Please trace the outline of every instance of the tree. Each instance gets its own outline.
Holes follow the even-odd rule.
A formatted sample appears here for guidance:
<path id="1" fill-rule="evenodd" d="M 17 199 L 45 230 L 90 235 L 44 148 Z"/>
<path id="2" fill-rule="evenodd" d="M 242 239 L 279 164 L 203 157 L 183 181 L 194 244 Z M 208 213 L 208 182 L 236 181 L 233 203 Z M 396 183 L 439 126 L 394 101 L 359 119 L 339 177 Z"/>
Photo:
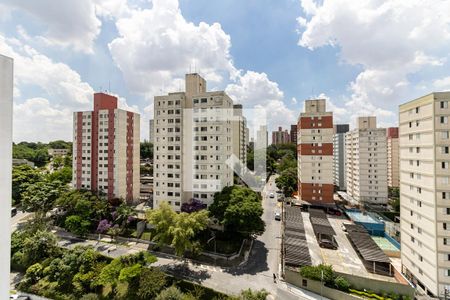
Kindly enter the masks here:
<path id="1" fill-rule="evenodd" d="M 297 192 L 297 183 L 298 179 L 297 174 L 297 168 L 291 167 L 281 172 L 280 176 L 276 178 L 275 182 L 278 188 L 283 191 L 283 193 L 286 197 L 290 197 L 296 190 Z"/>
<path id="2" fill-rule="evenodd" d="M 219 220 L 225 227 L 227 231 L 231 231 L 243 233 L 248 235 L 254 233 L 260 233 L 264 231 L 265 225 L 261 218 L 263 211 L 260 195 L 248 188 L 240 186 L 232 186 L 230 187 L 226 187 L 220 192 L 215 194 L 213 203 L 209 208 L 209 210 L 213 216 Z"/>
<path id="3" fill-rule="evenodd" d="M 161 271 L 161 270 L 157 268 L 152 267 L 150 268 L 146 268 L 142 269 L 141 274 L 139 280 L 139 287 L 137 293 L 137 297 L 142 300 L 147 299 L 154 299 L 161 290 L 163 289 L 167 282 L 165 273 Z"/>
<path id="4" fill-rule="evenodd" d="M 187 250 L 193 251 L 195 248 L 194 238 L 198 232 L 206 229 L 208 222 L 208 211 L 204 210 L 187 214 L 189 213 L 183 213 L 177 214 L 167 203 L 163 202 L 158 209 L 152 210 L 147 212 L 147 219 L 149 223 L 154 225 L 156 234 L 153 239 L 155 241 L 160 245 L 170 245 L 175 248 L 175 251 L 178 256 L 182 256 Z"/>
<path id="5" fill-rule="evenodd" d="M 184 295 L 176 286 L 172 286 L 168 288 L 167 288 L 160 293 L 155 299 L 158 300 L 182 300 L 184 299 Z"/>
<path id="6" fill-rule="evenodd" d="M 85 236 L 88 232 L 89 234 L 89 229 L 91 225 L 91 221 L 82 218 L 81 216 L 77 215 L 73 215 L 68 217 L 67 217 L 64 224 L 66 229 L 75 234 L 81 236 Z"/>
<path id="7" fill-rule="evenodd" d="M 53 208 L 55 203 L 58 197 L 68 188 L 59 181 L 41 181 L 31 185 L 29 185 L 22 195 L 22 206 L 25 211 L 31 212 L 35 212 L 36 215 L 45 216 L 45 213 L 49 211 Z"/>
<path id="8" fill-rule="evenodd" d="M 27 165 L 23 165 L 19 166 L 13 167 L 12 176 L 12 197 L 15 203 L 20 203 L 22 199 L 22 195 L 29 186 L 34 184 L 43 180 L 43 177 L 39 171 Z"/>
<path id="9" fill-rule="evenodd" d="M 27 267 L 31 265 L 42 261 L 47 258 L 56 256 L 60 253 L 60 249 L 58 246 L 56 237 L 53 233 L 45 231 L 37 231 L 36 233 L 30 236 L 25 238 L 20 251 L 18 251 L 22 253 L 22 264 Z"/>
<path id="10" fill-rule="evenodd" d="M 48 177 L 48 181 L 54 181 L 56 180 L 66 184 L 71 182 L 72 178 L 72 167 L 66 166 L 64 166 L 64 167 L 49 174 L 48 173 L 47 179 Z"/>
<path id="11" fill-rule="evenodd" d="M 115 211 L 115 221 L 123 230 L 129 221 L 130 223 L 130 217 L 133 218 L 137 215 L 135 209 L 128 205 L 124 202 L 122 202 L 117 208 Z"/>
<path id="12" fill-rule="evenodd" d="M 182 204 L 181 209 L 182 212 L 192 213 L 193 212 L 199 211 L 206 208 L 208 206 L 202 202 L 202 201 L 198 199 L 192 198 L 191 200 Z"/>
<path id="13" fill-rule="evenodd" d="M 251 290 L 252 289 L 242 290 L 239 296 L 239 299 L 244 300 L 265 300 L 269 294 L 266 290 L 263 289 L 258 291 L 253 291 Z"/>
<path id="14" fill-rule="evenodd" d="M 141 159 L 153 159 L 153 144 L 147 141 L 143 141 L 145 142 L 141 142 L 140 147 L 140 155 Z"/>

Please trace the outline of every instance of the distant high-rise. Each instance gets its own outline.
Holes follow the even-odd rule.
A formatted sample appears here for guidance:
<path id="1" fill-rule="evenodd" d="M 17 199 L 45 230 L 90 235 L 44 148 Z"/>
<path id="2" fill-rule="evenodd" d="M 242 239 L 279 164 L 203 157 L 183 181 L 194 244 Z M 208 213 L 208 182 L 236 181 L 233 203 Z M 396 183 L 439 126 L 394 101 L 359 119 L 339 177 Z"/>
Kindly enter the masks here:
<path id="1" fill-rule="evenodd" d="M 234 106 L 231 98 L 223 91 L 206 92 L 206 82 L 198 73 L 186 74 L 185 91 L 155 97 L 154 104 L 155 117 L 154 164 L 154 207 L 156 208 L 165 200 L 175 211 L 180 211 L 182 204 L 193 199 L 197 199 L 208 205 L 212 203 L 216 192 L 221 191 L 224 187 L 233 185 L 233 169 L 227 164 L 227 160 L 234 154 L 241 163 L 245 163 L 246 155 L 246 122 L 242 114 L 242 105 Z"/>
<path id="2" fill-rule="evenodd" d="M 154 119 L 150 119 L 149 122 L 149 141 L 150 143 L 154 143 Z"/>
<path id="3" fill-rule="evenodd" d="M 338 190 L 342 191 L 346 190 L 345 153 L 345 133 L 349 131 L 349 124 L 338 124 L 334 126 L 333 147 L 333 172 L 334 184 Z"/>
<path id="4" fill-rule="evenodd" d="M 386 129 L 382 128 L 377 128 L 376 121 L 376 117 L 373 116 L 369 117 L 359 117 L 357 128 L 345 134 L 346 158 L 346 185 L 347 193 L 357 202 L 361 204 L 378 204 L 385 205 L 388 201 L 387 178 L 387 157 L 386 134 Z"/>
<path id="5" fill-rule="evenodd" d="M 139 114 L 123 110 L 118 108 L 116 97 L 103 93 L 94 93 L 94 111 L 75 112 L 73 116 L 73 132 L 74 136 L 73 149 L 73 186 L 77 189 L 88 189 L 94 191 L 104 192 L 108 199 L 117 198 L 122 198 L 130 203 L 139 199 L 140 179 L 140 118 Z"/>
<path id="6" fill-rule="evenodd" d="M 297 125 L 291 125 L 290 134 L 290 142 L 296 144 L 297 144 Z"/>
<path id="7" fill-rule="evenodd" d="M 258 149 L 267 148 L 268 144 L 268 135 L 267 126 L 263 125 L 261 125 L 259 129 L 257 131 L 255 144 L 255 148 Z"/>
<path id="8" fill-rule="evenodd" d="M 12 181 L 11 177 L 12 171 L 12 130 L 13 86 L 13 59 L 0 54 L 0 152 L 1 156 L 0 161 L 0 188 L 2 200 L 2 204 L 0 220 L 0 225 L 5 234 L 2 235 L 2 241 L 0 244 L 0 254 L 2 267 L 0 273 L 0 299 L 9 299 L 10 281 L 10 234 L 7 233 L 11 226 L 11 217 Z"/>
<path id="9" fill-rule="evenodd" d="M 388 167 L 388 187 L 399 187 L 399 144 L 398 127 L 392 127 L 387 129 L 387 145 Z"/>
<path id="10" fill-rule="evenodd" d="M 315 100 L 305 100 L 305 111 L 300 114 L 297 126 L 298 130 L 297 145 L 298 153 L 297 152 L 298 161 L 298 181 L 299 195 L 300 199 L 313 204 L 327 206 L 334 205 L 333 192 L 334 192 L 333 177 L 333 113 L 326 111 L 326 100 L 322 99 Z"/>
<path id="11" fill-rule="evenodd" d="M 401 105 L 399 109 L 400 186 L 401 246 L 402 272 L 416 285 L 419 290 L 423 290 L 426 294 L 443 299 L 450 286 L 450 121 L 450 92 L 432 93 Z"/>
<path id="12" fill-rule="evenodd" d="M 278 131 L 273 131 L 272 134 L 272 144 L 277 145 L 281 144 L 285 144 L 290 143 L 290 136 L 288 130 L 283 130 L 281 126 L 279 128 L 278 126 Z"/>

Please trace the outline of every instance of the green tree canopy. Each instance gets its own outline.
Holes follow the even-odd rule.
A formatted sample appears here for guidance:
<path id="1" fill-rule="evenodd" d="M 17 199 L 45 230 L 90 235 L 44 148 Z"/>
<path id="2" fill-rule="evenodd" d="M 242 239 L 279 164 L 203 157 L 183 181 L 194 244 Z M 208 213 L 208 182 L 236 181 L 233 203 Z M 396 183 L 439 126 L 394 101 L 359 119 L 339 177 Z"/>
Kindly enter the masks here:
<path id="1" fill-rule="evenodd" d="M 36 214 L 43 215 L 54 207 L 55 202 L 62 193 L 67 190 L 67 186 L 63 184 L 59 181 L 40 181 L 28 186 L 26 190 L 22 194 L 22 199 L 21 203 L 24 210 L 30 212 L 35 212 Z"/>
<path id="2" fill-rule="evenodd" d="M 283 193 L 286 197 L 290 197 L 296 190 L 297 192 L 297 184 L 298 180 L 297 173 L 297 167 L 295 166 L 296 167 L 291 167 L 281 172 L 280 176 L 276 178 L 275 182 L 277 187 L 281 190 L 283 191 Z"/>
<path id="3" fill-rule="evenodd" d="M 153 144 L 147 141 L 143 141 L 145 142 L 141 142 L 140 147 L 140 155 L 141 159 L 153 159 Z"/>
<path id="4" fill-rule="evenodd" d="M 215 194 L 213 203 L 209 208 L 210 213 L 221 222 L 225 226 L 227 230 L 239 232 L 246 234 L 259 233 L 263 232 L 265 225 L 261 218 L 263 211 L 260 195 L 248 188 L 240 186 L 233 186 L 229 187 L 225 187 L 221 192 Z"/>
<path id="5" fill-rule="evenodd" d="M 22 166 L 17 166 L 13 168 L 12 175 L 12 197 L 15 203 L 21 202 L 22 196 L 25 191 L 29 186 L 34 184 L 43 180 L 42 174 L 37 170 L 27 165 L 20 165 Z"/>
<path id="6" fill-rule="evenodd" d="M 154 225 L 156 234 L 152 239 L 162 245 L 164 244 L 173 246 L 177 255 L 181 256 L 188 250 L 192 251 L 195 250 L 195 245 L 194 238 L 197 234 L 199 232 L 207 228 L 208 220 L 208 211 L 204 210 L 191 213 L 185 213 L 185 212 L 177 214 L 167 203 L 164 202 L 160 204 L 159 209 L 152 210 L 147 212 L 147 219 L 149 223 Z"/>
<path id="7" fill-rule="evenodd" d="M 66 184 L 71 182 L 72 178 L 72 167 L 65 166 L 49 174 L 48 175 L 47 177 L 49 181 L 59 181 Z"/>

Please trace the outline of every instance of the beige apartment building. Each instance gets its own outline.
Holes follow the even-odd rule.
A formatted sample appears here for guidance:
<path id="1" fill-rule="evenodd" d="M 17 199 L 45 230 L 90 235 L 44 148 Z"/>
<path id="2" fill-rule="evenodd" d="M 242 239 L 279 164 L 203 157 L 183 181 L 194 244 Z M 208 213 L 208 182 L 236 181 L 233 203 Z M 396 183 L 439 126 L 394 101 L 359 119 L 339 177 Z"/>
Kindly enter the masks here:
<path id="1" fill-rule="evenodd" d="M 391 127 L 386 129 L 387 137 L 387 144 L 388 166 L 388 187 L 399 187 L 399 148 L 398 127 Z"/>
<path id="2" fill-rule="evenodd" d="M 170 93 L 164 96 L 156 96 L 154 102 L 154 131 L 155 135 L 154 144 L 154 207 L 158 207 L 161 202 L 165 201 L 172 206 L 174 210 L 180 211 L 182 204 L 194 198 L 201 200 L 204 204 L 209 205 L 213 202 L 214 194 L 227 186 L 233 185 L 233 170 L 227 162 L 233 154 L 243 163 L 246 158 L 246 148 L 245 144 L 247 139 L 245 121 L 242 115 L 242 107 L 237 106 L 236 111 L 231 98 L 224 91 L 206 92 L 206 82 L 198 73 L 186 74 L 185 92 Z"/>
<path id="3" fill-rule="evenodd" d="M 443 298 L 445 290 L 450 290 L 450 173 L 450 122 L 450 92 L 440 92 L 427 95 L 407 103 L 400 105 L 399 128 L 400 165 L 401 241 L 402 271 L 413 283 L 430 295 Z"/>
<path id="4" fill-rule="evenodd" d="M 377 128 L 376 117 L 372 116 L 368 117 L 359 117 L 357 121 L 357 128 L 353 129 L 345 134 L 346 162 L 345 161 L 346 175 L 346 182 L 347 194 L 356 202 L 360 204 L 367 204 L 386 205 L 388 201 L 387 170 L 387 160 L 386 129 L 382 128 Z"/>
<path id="5" fill-rule="evenodd" d="M 300 199 L 313 204 L 325 206 L 334 205 L 333 192 L 334 192 L 333 175 L 333 113 L 326 110 L 326 99 L 305 100 L 305 111 L 300 114 L 297 126 L 298 130 L 297 142 L 298 174 L 298 186 Z"/>
<path id="6" fill-rule="evenodd" d="M 86 189 L 104 193 L 108 199 L 121 198 L 131 203 L 139 200 L 140 180 L 140 115 L 132 112 L 119 109 L 117 97 L 103 93 L 94 93 L 94 110 L 74 112 L 73 117 L 73 186 L 77 189 Z"/>

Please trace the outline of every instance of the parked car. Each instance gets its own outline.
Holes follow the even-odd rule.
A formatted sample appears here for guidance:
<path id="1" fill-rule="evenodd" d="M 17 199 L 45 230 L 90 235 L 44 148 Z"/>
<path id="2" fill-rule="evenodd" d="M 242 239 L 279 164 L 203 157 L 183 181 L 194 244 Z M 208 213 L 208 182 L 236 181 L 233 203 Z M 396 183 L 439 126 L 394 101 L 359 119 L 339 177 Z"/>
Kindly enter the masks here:
<path id="1" fill-rule="evenodd" d="M 11 213 L 11 217 L 14 217 L 17 213 L 17 208 L 13 207 L 12 206 Z"/>
<path id="2" fill-rule="evenodd" d="M 331 240 L 325 239 L 323 239 L 319 242 L 319 246 L 323 248 L 331 249 L 336 250 L 337 248 L 337 247 Z"/>
<path id="3" fill-rule="evenodd" d="M 269 196 L 269 198 L 274 198 L 275 197 L 274 193 L 270 193 Z"/>
<path id="4" fill-rule="evenodd" d="M 281 221 L 281 216 L 280 212 L 275 212 L 275 220 L 280 221 Z"/>
<path id="5" fill-rule="evenodd" d="M 342 223 L 341 225 L 341 229 L 345 232 L 347 232 L 347 230 L 345 226 L 347 225 L 351 225 L 351 223 Z"/>

